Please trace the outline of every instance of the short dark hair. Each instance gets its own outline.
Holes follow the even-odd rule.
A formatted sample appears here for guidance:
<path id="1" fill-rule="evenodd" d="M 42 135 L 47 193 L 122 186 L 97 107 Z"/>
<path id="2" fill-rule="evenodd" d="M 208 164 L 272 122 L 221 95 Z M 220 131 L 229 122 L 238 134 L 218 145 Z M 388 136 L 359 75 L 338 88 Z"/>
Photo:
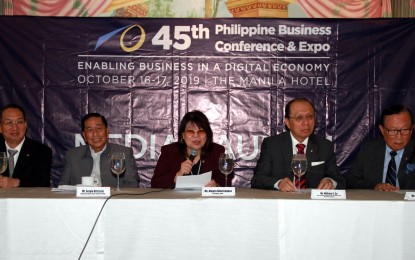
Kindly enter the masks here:
<path id="1" fill-rule="evenodd" d="M 184 155 L 186 155 L 186 144 L 182 141 L 183 135 L 185 131 L 187 123 L 191 122 L 197 126 L 201 129 L 205 130 L 206 134 L 206 142 L 203 148 L 202 149 L 202 153 L 201 157 L 208 153 L 211 149 L 213 140 L 213 133 L 208 119 L 205 115 L 205 114 L 198 110 L 194 110 L 185 114 L 180 123 L 178 131 L 179 147 L 180 152 Z"/>
<path id="2" fill-rule="evenodd" d="M 25 122 L 26 120 L 26 115 L 24 109 L 20 106 L 16 104 L 15 104 L 11 103 L 13 104 L 8 104 L 2 107 L 0 111 L 0 120 L 2 120 L 3 112 L 8 109 L 18 109 L 23 114 L 23 118 Z"/>
<path id="3" fill-rule="evenodd" d="M 399 114 L 402 112 L 408 112 L 410 116 L 411 120 L 411 125 L 413 125 L 413 115 L 410 109 L 402 105 L 393 105 L 384 109 L 381 115 L 381 119 L 380 123 L 383 127 L 384 125 L 386 115 L 387 116 L 392 115 Z"/>
<path id="4" fill-rule="evenodd" d="M 106 118 L 102 115 L 98 113 L 89 113 L 84 116 L 83 117 L 81 120 L 81 128 L 83 132 L 85 129 L 85 123 L 89 118 L 96 117 L 101 118 L 102 121 L 106 128 L 108 128 L 108 124 Z"/>
<path id="5" fill-rule="evenodd" d="M 315 114 L 315 109 L 314 105 L 311 101 L 306 98 L 295 98 L 287 103 L 285 107 L 285 118 L 289 118 L 290 116 L 291 105 L 296 102 L 305 102 L 309 103 L 312 107 Z"/>

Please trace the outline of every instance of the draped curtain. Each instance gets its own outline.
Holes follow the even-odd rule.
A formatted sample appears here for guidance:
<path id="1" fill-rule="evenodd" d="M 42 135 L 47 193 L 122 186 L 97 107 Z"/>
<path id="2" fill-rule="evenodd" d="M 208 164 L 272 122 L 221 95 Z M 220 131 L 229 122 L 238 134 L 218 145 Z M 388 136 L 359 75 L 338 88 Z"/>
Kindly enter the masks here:
<path id="1" fill-rule="evenodd" d="M 370 18 L 391 17 L 392 15 L 391 0 L 333 0 L 329 1 L 325 0 L 297 0 L 297 2 L 302 8 L 307 15 L 312 18 Z"/>

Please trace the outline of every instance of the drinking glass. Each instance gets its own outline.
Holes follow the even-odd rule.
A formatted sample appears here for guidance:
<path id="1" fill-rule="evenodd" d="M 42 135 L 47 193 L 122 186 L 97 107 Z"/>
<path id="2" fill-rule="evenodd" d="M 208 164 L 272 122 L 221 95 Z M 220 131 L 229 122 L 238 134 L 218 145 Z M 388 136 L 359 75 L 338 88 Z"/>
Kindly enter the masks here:
<path id="1" fill-rule="evenodd" d="M 307 170 L 307 162 L 306 155 L 304 154 L 294 154 L 291 163 L 291 168 L 295 176 L 297 176 L 298 180 Z M 299 182 L 297 191 L 300 191 L 300 182 Z"/>
<path id="2" fill-rule="evenodd" d="M 7 168 L 8 162 L 7 153 L 5 152 L 0 152 L 0 176 L 3 172 L 4 173 Z"/>
<path id="3" fill-rule="evenodd" d="M 120 191 L 119 184 L 119 177 L 125 170 L 125 157 L 124 153 L 113 153 L 111 156 L 110 163 L 110 167 L 112 172 L 117 175 L 117 187 L 116 191 Z"/>
<path id="4" fill-rule="evenodd" d="M 233 171 L 234 167 L 234 162 L 232 154 L 228 153 L 221 153 L 219 157 L 218 166 L 219 169 L 221 173 L 225 175 L 225 187 L 227 187 L 227 176 Z"/>
<path id="5" fill-rule="evenodd" d="M 5 152 L 0 152 L 0 177 L 2 173 L 4 173 L 7 168 L 8 162 L 7 153 Z"/>

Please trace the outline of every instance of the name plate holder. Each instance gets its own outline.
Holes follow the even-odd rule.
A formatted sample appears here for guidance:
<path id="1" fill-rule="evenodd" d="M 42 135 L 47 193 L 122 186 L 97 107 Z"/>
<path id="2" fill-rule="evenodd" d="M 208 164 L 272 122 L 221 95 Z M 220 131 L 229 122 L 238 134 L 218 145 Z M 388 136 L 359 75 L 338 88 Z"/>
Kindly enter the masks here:
<path id="1" fill-rule="evenodd" d="M 346 199 L 346 191 L 344 190 L 324 190 L 312 189 L 311 194 L 311 199 L 331 200 L 337 200 Z"/>
<path id="2" fill-rule="evenodd" d="M 76 197 L 88 198 L 107 197 L 111 196 L 111 192 L 110 187 L 77 187 L 76 190 Z"/>
<path id="3" fill-rule="evenodd" d="M 231 196 L 235 196 L 236 192 L 235 191 L 235 187 L 203 187 L 202 190 L 202 196 L 213 196 L 218 197 L 222 196 L 225 197 Z"/>
<path id="4" fill-rule="evenodd" d="M 406 192 L 405 195 L 404 200 L 415 200 L 415 192 Z"/>

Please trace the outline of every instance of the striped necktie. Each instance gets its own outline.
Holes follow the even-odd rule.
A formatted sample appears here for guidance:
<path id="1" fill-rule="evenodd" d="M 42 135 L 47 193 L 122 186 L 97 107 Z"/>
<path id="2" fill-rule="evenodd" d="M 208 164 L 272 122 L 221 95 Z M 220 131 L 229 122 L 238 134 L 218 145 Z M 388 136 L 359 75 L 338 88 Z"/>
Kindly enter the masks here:
<path id="1" fill-rule="evenodd" d="M 306 189 L 306 183 L 305 174 L 304 174 L 299 178 L 295 176 L 295 186 L 298 187 L 300 186 L 300 189 Z M 296 146 L 297 150 L 297 154 L 304 154 L 304 150 L 306 146 L 304 144 L 298 143 Z"/>
<path id="2" fill-rule="evenodd" d="M 385 183 L 390 183 L 391 185 L 396 186 L 397 171 L 396 168 L 395 155 L 396 157 L 397 153 L 396 151 L 391 151 L 390 154 L 391 158 L 388 165 L 386 177 Z"/>

